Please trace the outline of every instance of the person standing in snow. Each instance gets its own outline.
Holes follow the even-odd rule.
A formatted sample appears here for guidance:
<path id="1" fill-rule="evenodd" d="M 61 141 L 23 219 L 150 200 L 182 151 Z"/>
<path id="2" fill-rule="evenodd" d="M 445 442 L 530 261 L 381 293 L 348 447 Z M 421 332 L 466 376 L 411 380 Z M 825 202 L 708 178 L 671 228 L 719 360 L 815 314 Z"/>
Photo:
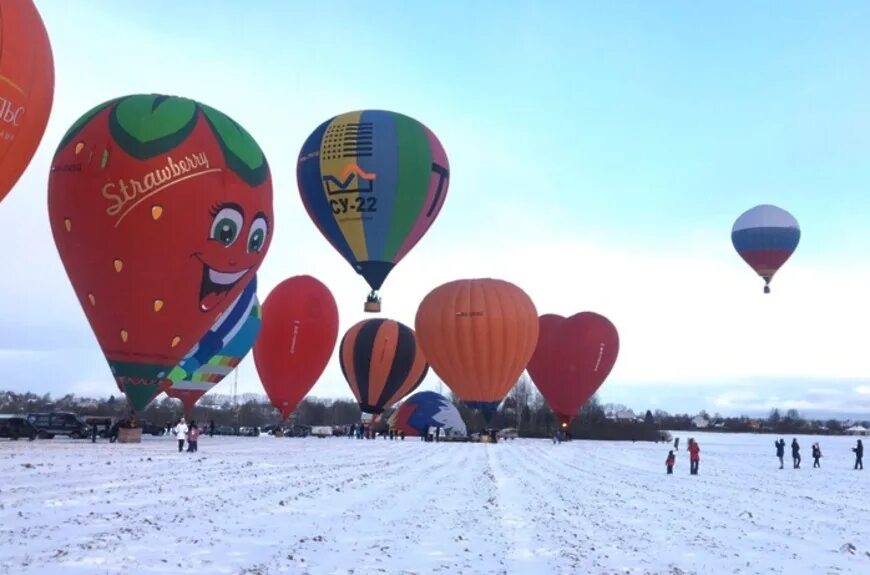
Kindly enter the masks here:
<path id="1" fill-rule="evenodd" d="M 794 469 L 799 469 L 801 461 L 800 452 L 800 447 L 796 439 L 794 437 L 791 445 L 793 461 Z"/>
<path id="2" fill-rule="evenodd" d="M 188 432 L 188 427 L 185 422 L 185 419 L 182 417 L 176 425 L 173 430 L 175 434 L 178 441 L 178 452 L 182 452 L 183 450 L 185 439 Z"/>
<path id="3" fill-rule="evenodd" d="M 679 443 L 680 439 L 679 437 L 676 437 L 674 441 L 674 451 L 678 451 L 679 447 Z"/>
<path id="4" fill-rule="evenodd" d="M 855 453 L 856 458 L 854 468 L 856 470 L 860 469 L 863 470 L 863 444 L 861 439 L 858 439 L 857 442 L 856 447 L 851 450 Z"/>
<path id="5" fill-rule="evenodd" d="M 698 475 L 698 470 L 700 458 L 700 448 L 697 442 L 693 438 L 689 438 L 688 443 L 688 450 L 690 454 L 690 475 Z"/>
<path id="6" fill-rule="evenodd" d="M 783 438 L 781 438 L 775 442 L 776 454 L 780 462 L 780 469 L 784 469 L 784 456 L 785 442 Z"/>
<path id="7" fill-rule="evenodd" d="M 666 459 L 667 474 L 673 474 L 673 467 L 675 463 L 675 455 L 672 449 Z"/>
<path id="8" fill-rule="evenodd" d="M 812 445 L 812 456 L 814 460 L 813 468 L 820 468 L 820 462 L 819 460 L 822 456 L 818 441 Z"/>
<path id="9" fill-rule="evenodd" d="M 187 451 L 192 453 L 197 451 L 197 447 L 198 441 L 199 431 L 195 421 L 191 421 L 187 434 L 188 447 Z"/>

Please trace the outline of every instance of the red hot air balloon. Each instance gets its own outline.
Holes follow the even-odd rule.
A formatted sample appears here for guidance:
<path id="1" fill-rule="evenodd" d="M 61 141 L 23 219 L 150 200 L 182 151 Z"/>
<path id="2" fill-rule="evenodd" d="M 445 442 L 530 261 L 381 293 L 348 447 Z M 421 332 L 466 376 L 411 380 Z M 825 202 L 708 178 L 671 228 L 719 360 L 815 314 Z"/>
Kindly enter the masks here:
<path id="1" fill-rule="evenodd" d="M 252 280 L 269 248 L 273 218 L 271 174 L 262 150 L 243 128 L 221 112 L 191 99 L 151 94 L 126 96 L 101 104 L 78 119 L 62 139 L 53 159 L 48 187 L 49 218 L 55 243 L 70 281 L 117 381 L 135 410 L 144 408 L 161 390 L 167 376 Z"/>
<path id="2" fill-rule="evenodd" d="M 339 319 L 337 305 L 329 289 L 317 279 L 307 275 L 288 278 L 276 286 L 268 296 L 262 306 L 262 325 L 253 349 L 255 365 L 264 387 L 273 405 L 287 418 L 324 372 L 337 341 Z"/>
<path id="3" fill-rule="evenodd" d="M 54 87 L 54 71 L 52 50 L 44 25 L 36 8 L 31 0 L 0 0 L 0 201 L 11 190 L 30 162 L 43 136 L 53 103 Z"/>
<path id="4" fill-rule="evenodd" d="M 617 358 L 619 347 L 618 333 L 613 324 L 604 316 L 591 312 L 582 312 L 567 318 L 551 313 L 539 317 L 539 335 L 534 353 L 526 368 L 533 381 L 564 427 L 568 425 L 579 410 L 603 383 L 611 371 Z"/>

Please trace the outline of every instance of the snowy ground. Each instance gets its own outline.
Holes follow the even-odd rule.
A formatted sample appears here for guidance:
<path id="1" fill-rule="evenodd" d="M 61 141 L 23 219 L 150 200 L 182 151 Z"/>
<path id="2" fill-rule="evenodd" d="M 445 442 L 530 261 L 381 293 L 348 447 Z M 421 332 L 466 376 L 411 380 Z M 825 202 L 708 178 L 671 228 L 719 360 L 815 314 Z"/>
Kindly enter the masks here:
<path id="1" fill-rule="evenodd" d="M 174 438 L 147 439 L 141 444 L 126 445 L 67 440 L 0 442 L 0 573 L 55 575 L 69 573 L 302 574 L 427 573 L 596 574 L 857 574 L 870 573 L 870 471 L 852 471 L 851 438 L 821 438 L 823 469 L 813 469 L 809 451 L 814 438 L 800 437 L 804 459 L 801 470 L 778 470 L 771 436 L 697 434 L 703 452 L 699 477 L 690 477 L 683 433 L 675 476 L 664 475 L 665 445 L 577 441 L 556 446 L 546 440 L 519 440 L 494 444 L 425 444 L 414 438 L 402 441 L 345 439 L 201 438 L 199 454 L 176 453 Z"/>

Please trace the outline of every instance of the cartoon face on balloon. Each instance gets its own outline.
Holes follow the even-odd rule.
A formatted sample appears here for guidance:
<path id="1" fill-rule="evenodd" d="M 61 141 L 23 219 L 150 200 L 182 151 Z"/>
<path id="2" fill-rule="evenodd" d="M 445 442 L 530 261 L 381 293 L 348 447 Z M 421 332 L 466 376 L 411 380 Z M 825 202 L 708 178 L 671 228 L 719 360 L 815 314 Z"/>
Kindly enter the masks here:
<path id="1" fill-rule="evenodd" d="M 154 95 L 133 95 L 106 102 L 84 115 L 69 130 L 55 153 L 49 181 L 49 210 L 55 242 L 74 289 L 121 387 L 132 382 L 156 386 L 214 323 L 253 278 L 268 249 L 272 230 L 272 188 L 269 168 L 261 149 L 246 131 L 226 115 L 203 104 L 183 98 Z"/>

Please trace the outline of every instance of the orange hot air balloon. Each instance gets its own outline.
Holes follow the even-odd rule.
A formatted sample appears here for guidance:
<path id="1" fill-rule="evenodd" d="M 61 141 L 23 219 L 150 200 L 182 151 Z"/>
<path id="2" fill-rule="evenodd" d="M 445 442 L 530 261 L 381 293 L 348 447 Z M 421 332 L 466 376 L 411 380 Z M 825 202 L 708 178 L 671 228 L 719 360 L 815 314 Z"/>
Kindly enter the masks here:
<path id="1" fill-rule="evenodd" d="M 428 361 L 437 375 L 472 409 L 479 409 L 489 420 L 501 401 L 523 372 L 535 349 L 539 330 L 537 311 L 530 297 L 516 285 L 497 279 L 465 279 L 447 283 L 436 288 L 423 299 L 417 311 L 415 325 L 418 340 Z"/>
<path id="2" fill-rule="evenodd" d="M 6 196 L 18 180 L 30 162 L 43 136 L 52 107 L 54 90 L 54 66 L 50 42 L 44 25 L 36 8 L 31 0 L 0 0 L 0 202 Z"/>

